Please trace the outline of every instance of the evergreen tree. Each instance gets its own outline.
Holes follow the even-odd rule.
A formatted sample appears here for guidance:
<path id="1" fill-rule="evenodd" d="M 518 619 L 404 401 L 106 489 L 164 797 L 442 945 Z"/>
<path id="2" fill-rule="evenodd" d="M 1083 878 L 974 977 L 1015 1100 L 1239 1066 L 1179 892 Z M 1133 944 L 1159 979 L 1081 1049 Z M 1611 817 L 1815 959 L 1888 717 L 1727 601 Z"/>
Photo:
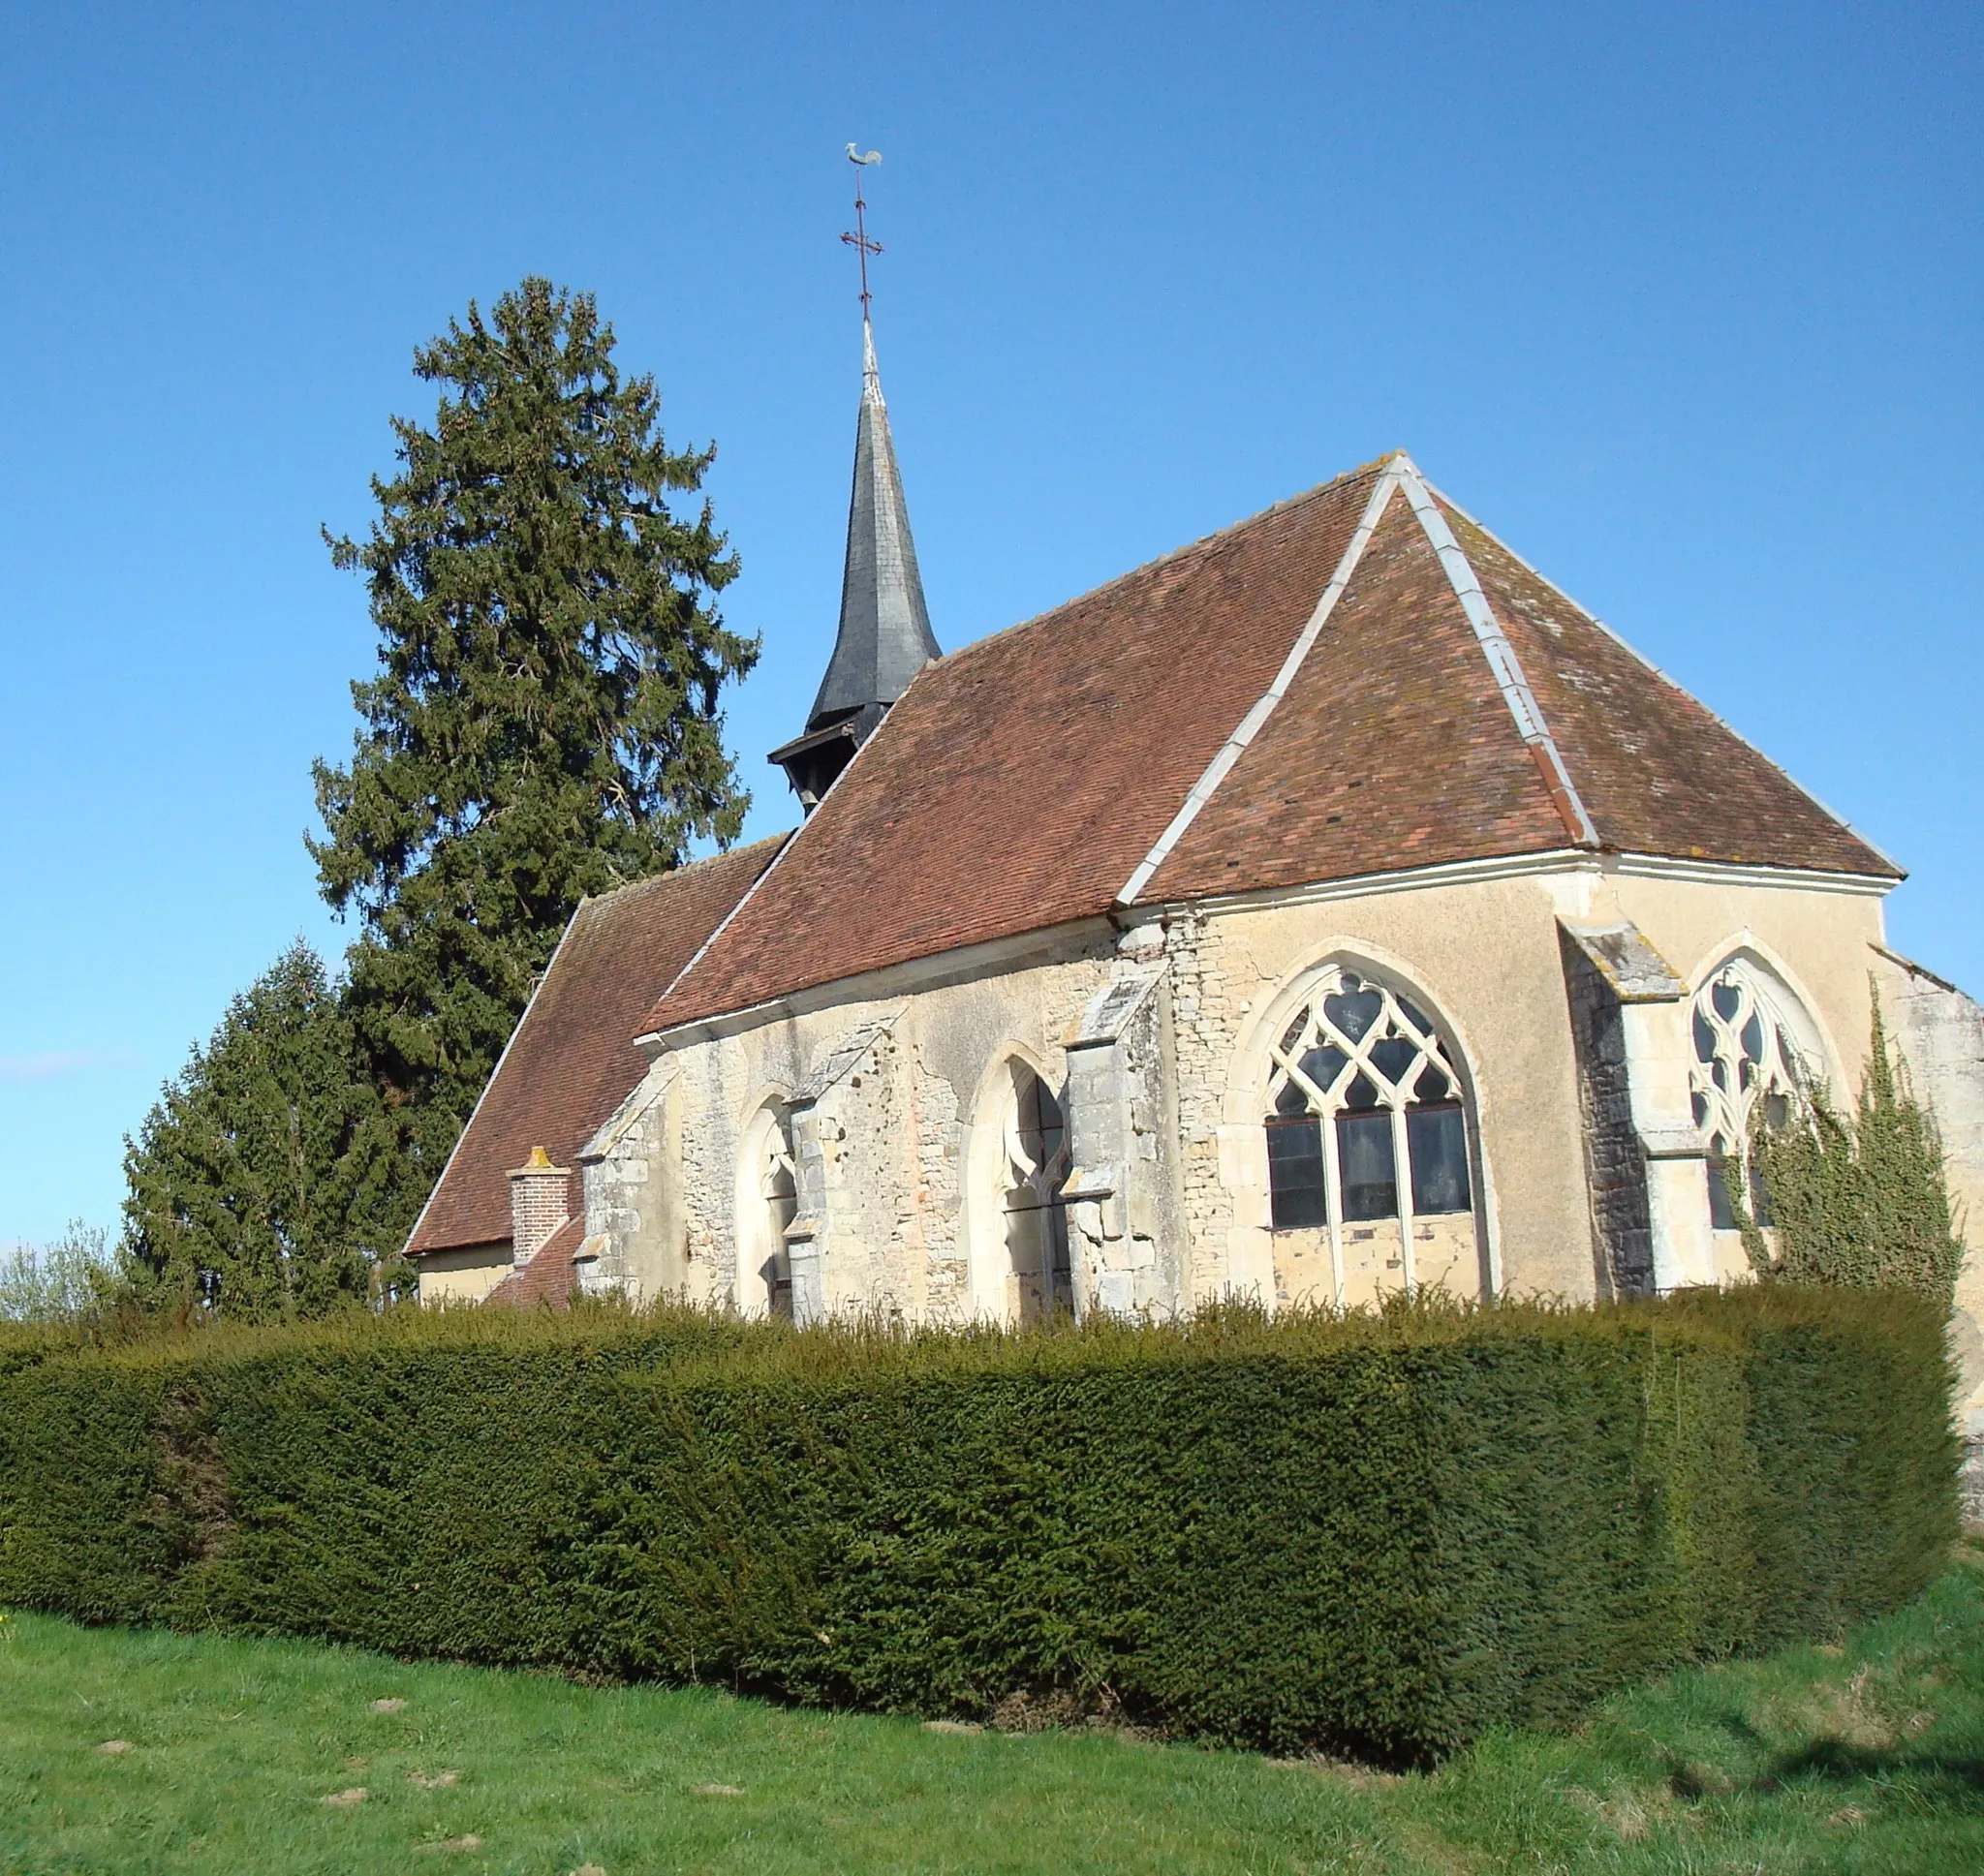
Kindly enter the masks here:
<path id="1" fill-rule="evenodd" d="M 360 1224 L 366 1207 L 349 1149 L 377 1099 L 355 1072 L 352 1028 L 319 957 L 301 939 L 233 1002 L 204 1049 L 197 1048 L 127 1146 L 123 1273 L 139 1304 L 150 1308 L 201 1307 L 255 1322 L 317 1316 L 367 1294 L 372 1262 Z"/>
<path id="2" fill-rule="evenodd" d="M 720 688 L 755 663 L 757 645 L 725 630 L 713 600 L 738 570 L 704 499 L 689 519 L 671 513 L 667 497 L 697 492 L 715 451 L 666 447 L 652 378 L 621 379 L 593 299 L 534 278 L 416 353 L 416 374 L 442 388 L 433 427 L 395 418 L 400 473 L 372 486 L 380 509 L 365 541 L 326 537 L 336 566 L 364 573 L 380 640 L 380 674 L 353 689 L 361 723 L 350 766 L 315 768 L 326 839 L 310 842 L 326 899 L 361 925 L 349 956 L 347 1000 L 359 1049 L 385 1103 L 358 1151 L 374 1181 L 389 1187 L 393 1229 L 409 1229 L 578 900 L 682 863 L 693 836 L 734 839 L 747 802 L 721 741 Z"/>
<path id="3" fill-rule="evenodd" d="M 1752 1152 L 1766 1215 L 1761 1219 L 1736 1206 L 1747 1250 L 1758 1275 L 1799 1282 L 1909 1289 L 1930 1297 L 1949 1310 L 1965 1251 L 1952 1214 L 1941 1148 L 1932 1120 L 1913 1097 L 1904 1069 L 1893 1058 L 1876 1000 L 1868 1066 L 1852 1114 L 1837 1112 L 1823 1089 L 1814 1090 L 1786 1124 L 1774 1130 L 1758 1123 Z"/>

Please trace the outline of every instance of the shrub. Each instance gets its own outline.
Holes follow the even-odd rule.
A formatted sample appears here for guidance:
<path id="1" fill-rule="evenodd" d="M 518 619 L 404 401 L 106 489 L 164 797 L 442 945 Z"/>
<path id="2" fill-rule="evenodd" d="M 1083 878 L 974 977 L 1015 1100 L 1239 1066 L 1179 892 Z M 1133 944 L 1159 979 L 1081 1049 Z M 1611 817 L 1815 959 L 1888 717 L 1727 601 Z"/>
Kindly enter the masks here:
<path id="1" fill-rule="evenodd" d="M 1851 1115 L 1835 1110 L 1824 1088 L 1814 1089 L 1783 1127 L 1762 1126 L 1762 1103 L 1752 1152 L 1759 1185 L 1769 1200 L 1769 1217 L 1758 1221 L 1731 1192 L 1750 1260 L 1760 1276 L 1800 1283 L 1902 1288 L 1928 1297 L 1948 1316 L 1965 1250 L 1953 1219 L 1941 1148 L 1932 1121 L 1912 1095 L 1905 1071 L 1893 1059 L 1876 1000 L 1868 1066 Z M 1759 1221 L 1776 1227 L 1771 1242 L 1759 1227 Z"/>
<path id="2" fill-rule="evenodd" d="M 54 1346 L 0 1367 L 0 1598 L 85 1617 L 322 1636 L 406 1654 L 728 1684 L 805 1700 L 981 1717 L 1017 1694 L 1065 1711 L 1104 1707 L 1173 1733 L 1287 1751 L 1321 1745 L 1409 1762 L 1442 1753 L 1492 1725 L 1563 1721 L 1608 1688 L 1684 1660 L 1836 1631 L 1915 1595 L 1956 1524 L 1940 1320 L 1917 1298 L 1773 1286 L 1594 1309 L 1421 1304 L 1342 1320 L 1219 1310 L 1179 1326 L 906 1336 L 852 1328 L 794 1333 L 683 1312 L 449 1313 L 302 1330 L 225 1331 L 123 1350 Z"/>

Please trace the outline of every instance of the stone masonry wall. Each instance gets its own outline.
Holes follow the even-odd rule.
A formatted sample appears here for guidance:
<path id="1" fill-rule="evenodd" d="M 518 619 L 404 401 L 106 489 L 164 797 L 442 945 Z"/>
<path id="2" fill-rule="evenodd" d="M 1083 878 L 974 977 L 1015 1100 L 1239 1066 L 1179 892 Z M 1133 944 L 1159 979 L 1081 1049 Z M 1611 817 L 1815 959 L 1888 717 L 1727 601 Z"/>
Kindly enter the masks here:
<path id="1" fill-rule="evenodd" d="M 1610 986 L 1567 935 L 1560 935 L 1578 1072 L 1587 1174 L 1591 1194 L 1594 1235 L 1598 1250 L 1597 1283 L 1599 1296 L 1649 1295 L 1654 1287 L 1653 1239 L 1644 1150 L 1634 1123 L 1621 1004 Z"/>
<path id="2" fill-rule="evenodd" d="M 1229 1077 L 1248 1002 L 1264 980 L 1240 952 L 1236 958 L 1220 924 L 1189 913 L 1174 919 L 1167 933 L 1176 1094 L 1188 1247 L 1184 1276 L 1189 1303 L 1219 1296 L 1227 1286 L 1226 1246 L 1233 1219 L 1232 1199 L 1222 1174 L 1220 1145 Z"/>

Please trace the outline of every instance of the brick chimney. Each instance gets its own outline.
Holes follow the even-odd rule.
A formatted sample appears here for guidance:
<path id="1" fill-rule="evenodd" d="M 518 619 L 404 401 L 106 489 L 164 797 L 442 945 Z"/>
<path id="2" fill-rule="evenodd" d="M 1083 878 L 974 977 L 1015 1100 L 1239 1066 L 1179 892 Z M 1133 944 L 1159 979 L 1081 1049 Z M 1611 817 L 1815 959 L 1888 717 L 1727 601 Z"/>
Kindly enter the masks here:
<path id="1" fill-rule="evenodd" d="M 508 1174 L 512 1186 L 512 1262 L 516 1268 L 524 1267 L 569 1218 L 569 1169 L 553 1165 L 544 1148 L 534 1148 L 525 1165 Z"/>

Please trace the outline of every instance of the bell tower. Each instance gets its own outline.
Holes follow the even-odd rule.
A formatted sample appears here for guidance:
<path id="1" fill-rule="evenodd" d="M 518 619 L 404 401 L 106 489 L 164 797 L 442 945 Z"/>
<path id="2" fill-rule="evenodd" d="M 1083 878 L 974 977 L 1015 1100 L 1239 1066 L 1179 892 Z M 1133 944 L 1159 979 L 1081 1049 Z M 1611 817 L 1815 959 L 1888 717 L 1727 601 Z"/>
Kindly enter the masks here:
<path id="1" fill-rule="evenodd" d="M 842 237 L 859 252 L 862 289 L 863 372 L 837 642 L 803 733 L 773 752 L 768 759 L 784 768 L 806 812 L 811 811 L 922 666 L 942 655 L 930 626 L 873 342 L 866 262 L 882 246 L 866 237 L 864 192 L 856 185 L 857 231 Z M 862 168 L 881 161 L 877 151 L 861 155 L 850 144 L 849 159 Z"/>

